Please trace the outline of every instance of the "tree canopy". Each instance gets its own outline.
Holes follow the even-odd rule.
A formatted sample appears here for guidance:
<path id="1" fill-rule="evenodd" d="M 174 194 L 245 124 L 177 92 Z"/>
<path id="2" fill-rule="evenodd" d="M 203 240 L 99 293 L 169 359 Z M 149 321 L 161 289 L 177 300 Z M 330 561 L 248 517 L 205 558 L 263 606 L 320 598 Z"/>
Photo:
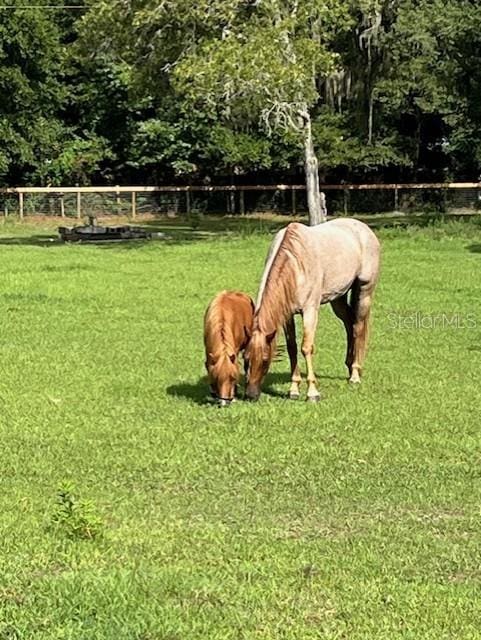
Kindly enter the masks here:
<path id="1" fill-rule="evenodd" d="M 26 184 L 164 182 L 300 181 L 304 172 L 309 133 L 322 181 L 479 179 L 481 166 L 481 15 L 474 0 L 245 0 L 92 0 L 78 3 L 82 10 L 42 8 L 14 1 L 0 11 L 0 134 L 0 183 L 5 185 Z"/>

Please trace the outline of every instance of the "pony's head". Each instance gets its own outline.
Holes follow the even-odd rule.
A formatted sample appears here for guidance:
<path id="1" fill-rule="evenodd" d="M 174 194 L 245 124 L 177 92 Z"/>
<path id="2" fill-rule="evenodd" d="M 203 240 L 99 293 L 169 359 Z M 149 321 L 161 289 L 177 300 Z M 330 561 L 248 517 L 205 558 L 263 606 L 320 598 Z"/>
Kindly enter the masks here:
<path id="1" fill-rule="evenodd" d="M 260 397 L 262 383 L 267 373 L 275 352 L 275 341 L 276 331 L 266 335 L 258 326 L 253 331 L 251 339 L 245 353 L 246 380 L 247 382 L 246 393 L 246 397 L 251 400 L 256 400 Z"/>
<path id="2" fill-rule="evenodd" d="M 205 364 L 208 374 L 212 396 L 216 399 L 221 406 L 227 406 L 234 400 L 236 392 L 236 388 L 239 376 L 239 368 L 237 362 L 236 353 L 223 353 L 219 355 L 208 353 Z"/>

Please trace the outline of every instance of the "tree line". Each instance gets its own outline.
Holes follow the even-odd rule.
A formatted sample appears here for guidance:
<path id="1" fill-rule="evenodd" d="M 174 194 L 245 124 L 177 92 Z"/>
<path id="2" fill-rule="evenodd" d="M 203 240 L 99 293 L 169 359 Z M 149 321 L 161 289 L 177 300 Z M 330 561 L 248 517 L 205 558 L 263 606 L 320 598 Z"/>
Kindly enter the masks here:
<path id="1" fill-rule="evenodd" d="M 224 183 L 298 181 L 309 175 L 313 181 L 407 181 L 478 180 L 481 162 L 481 14 L 475 0 L 207 0 L 76 0 L 77 8 L 25 8 L 25 3 L 15 0 L 0 12 L 0 184 L 7 185 L 166 183 Z"/>

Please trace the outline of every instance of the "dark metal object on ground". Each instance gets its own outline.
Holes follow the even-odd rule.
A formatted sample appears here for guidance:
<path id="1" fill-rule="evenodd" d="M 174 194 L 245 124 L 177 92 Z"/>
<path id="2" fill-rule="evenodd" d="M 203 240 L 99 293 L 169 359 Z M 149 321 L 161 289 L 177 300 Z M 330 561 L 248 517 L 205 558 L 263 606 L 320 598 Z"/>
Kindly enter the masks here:
<path id="1" fill-rule="evenodd" d="M 89 216 L 89 225 L 70 227 L 59 227 L 58 232 L 61 239 L 66 242 L 93 242 L 112 241 L 142 239 L 161 238 L 166 237 L 162 233 L 152 233 L 141 227 L 136 227 L 128 225 L 118 226 L 109 226 L 107 227 L 98 225 L 95 217 Z"/>

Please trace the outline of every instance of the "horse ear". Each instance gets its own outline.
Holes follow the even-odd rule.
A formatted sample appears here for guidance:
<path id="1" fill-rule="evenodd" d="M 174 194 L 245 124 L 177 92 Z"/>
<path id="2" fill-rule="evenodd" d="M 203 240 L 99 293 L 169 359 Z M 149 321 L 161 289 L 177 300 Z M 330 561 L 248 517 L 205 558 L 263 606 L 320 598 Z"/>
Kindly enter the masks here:
<path id="1" fill-rule="evenodd" d="M 236 360 L 236 354 L 234 353 L 230 354 L 229 357 L 230 361 L 234 364 Z"/>
<path id="2" fill-rule="evenodd" d="M 275 331 L 270 334 L 267 335 L 266 338 L 268 344 L 271 344 L 275 337 L 276 333 L 276 331 Z"/>

